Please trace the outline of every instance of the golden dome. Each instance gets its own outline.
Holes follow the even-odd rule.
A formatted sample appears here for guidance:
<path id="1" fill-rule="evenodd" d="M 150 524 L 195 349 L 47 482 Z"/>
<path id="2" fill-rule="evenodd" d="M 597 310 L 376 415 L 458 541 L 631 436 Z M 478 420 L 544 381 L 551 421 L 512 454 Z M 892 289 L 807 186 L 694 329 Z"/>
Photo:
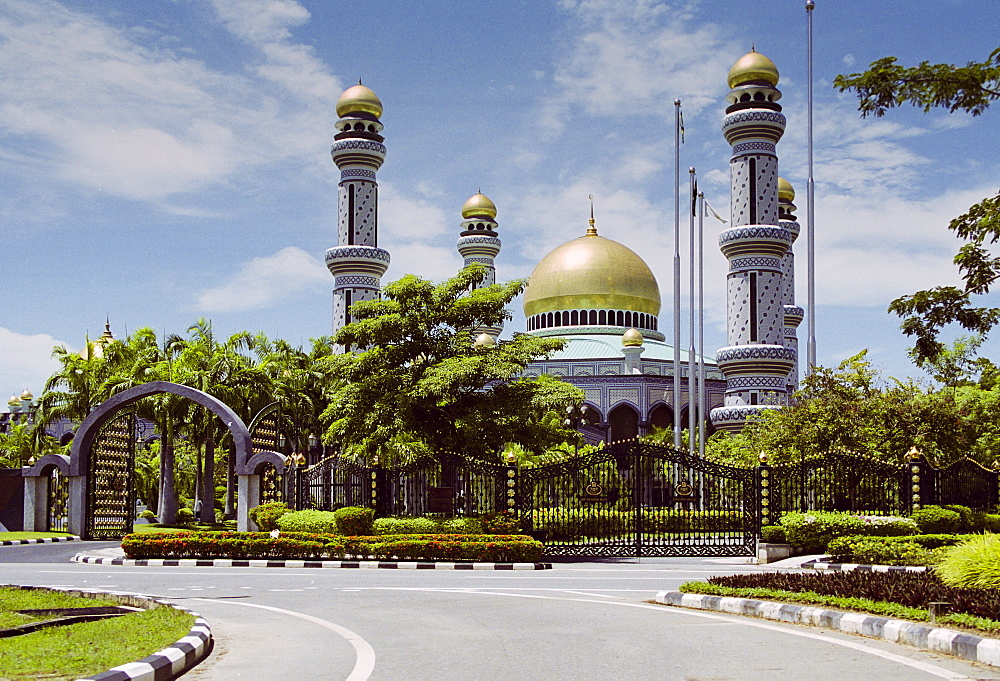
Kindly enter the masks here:
<path id="1" fill-rule="evenodd" d="M 20 406 L 20 400 L 15 396 L 11 396 L 9 400 L 8 401 L 8 406 Z"/>
<path id="2" fill-rule="evenodd" d="M 655 277 L 640 256 L 620 243 L 597 235 L 594 228 L 588 234 L 561 245 L 544 257 L 533 270 L 526 288 L 523 306 L 526 317 L 545 312 L 580 309 L 636 311 L 658 316 L 660 309 L 660 295 Z"/>
<path id="3" fill-rule="evenodd" d="M 33 400 L 33 394 L 26 388 L 21 395 L 20 400 Z"/>
<path id="4" fill-rule="evenodd" d="M 795 196 L 795 192 L 791 184 L 783 178 L 779 177 L 778 179 L 777 192 L 779 201 L 782 201 L 790 203 L 794 201 Z"/>
<path id="5" fill-rule="evenodd" d="M 477 336 L 474 342 L 474 347 L 488 347 L 495 346 L 496 342 L 494 338 L 490 334 L 483 332 Z"/>
<path id="6" fill-rule="evenodd" d="M 369 88 L 363 85 L 360 83 L 345 90 L 337 101 L 336 112 L 339 117 L 343 117 L 351 113 L 367 113 L 379 118 L 383 111 L 382 104 L 378 96 Z"/>
<path id="7" fill-rule="evenodd" d="M 630 328 L 622 335 L 622 345 L 625 347 L 637 347 L 643 345 L 644 340 L 640 332 L 634 328 Z"/>
<path id="8" fill-rule="evenodd" d="M 491 219 L 495 219 L 497 214 L 497 209 L 495 204 L 487 197 L 480 192 L 469 198 L 462 207 L 461 212 L 462 217 L 468 219 L 476 217 L 487 217 Z"/>
<path id="9" fill-rule="evenodd" d="M 779 79 L 779 73 L 777 67 L 769 58 L 753 50 L 737 60 L 730 70 L 728 77 L 728 84 L 730 88 L 749 81 L 760 80 L 768 82 L 773 86 L 777 86 Z"/>

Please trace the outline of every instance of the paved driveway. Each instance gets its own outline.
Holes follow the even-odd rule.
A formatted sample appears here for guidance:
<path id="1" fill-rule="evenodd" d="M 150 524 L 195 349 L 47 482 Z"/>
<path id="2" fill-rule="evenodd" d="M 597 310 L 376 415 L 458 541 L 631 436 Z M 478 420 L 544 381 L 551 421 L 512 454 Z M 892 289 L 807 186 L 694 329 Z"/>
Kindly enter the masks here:
<path id="1" fill-rule="evenodd" d="M 611 679 L 719 680 L 916 681 L 935 679 L 1000 679 L 993 669 L 890 644 L 832 632 L 735 617 L 679 610 L 647 603 L 658 591 L 709 575 L 760 569 L 736 559 L 648 559 L 643 562 L 556 564 L 553 570 L 532 572 L 239 568 L 142 568 L 67 563 L 68 553 L 96 548 L 94 544 L 78 543 L 71 547 L 52 545 L 0 548 L 1 582 L 135 591 L 167 597 L 200 612 L 209 620 L 217 643 L 214 654 L 186 677 L 194 679 L 481 680 L 542 680 L 607 681 Z"/>

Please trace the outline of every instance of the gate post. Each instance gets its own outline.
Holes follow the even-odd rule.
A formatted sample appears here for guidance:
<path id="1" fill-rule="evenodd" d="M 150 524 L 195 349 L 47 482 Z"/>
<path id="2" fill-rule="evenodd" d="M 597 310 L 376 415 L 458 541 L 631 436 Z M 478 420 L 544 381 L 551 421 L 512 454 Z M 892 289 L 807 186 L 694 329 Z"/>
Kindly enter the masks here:
<path id="1" fill-rule="evenodd" d="M 923 458 L 918 448 L 914 444 L 908 452 L 908 460 L 904 467 L 904 501 L 906 497 L 906 490 L 909 490 L 909 501 L 908 506 L 911 513 L 920 509 L 922 504 L 934 502 L 933 496 L 934 480 L 925 480 L 933 471 Z"/>
<path id="2" fill-rule="evenodd" d="M 507 459 L 507 463 L 505 473 L 506 477 L 505 510 L 513 515 L 519 511 L 516 492 L 518 485 L 518 470 L 516 456 L 510 454 Z"/>
<path id="3" fill-rule="evenodd" d="M 770 486 L 770 467 L 767 463 L 767 456 L 764 452 L 759 455 L 759 464 L 756 469 L 756 476 L 758 507 L 757 521 L 755 529 L 755 535 L 760 536 L 760 527 L 772 524 L 772 518 Z"/>

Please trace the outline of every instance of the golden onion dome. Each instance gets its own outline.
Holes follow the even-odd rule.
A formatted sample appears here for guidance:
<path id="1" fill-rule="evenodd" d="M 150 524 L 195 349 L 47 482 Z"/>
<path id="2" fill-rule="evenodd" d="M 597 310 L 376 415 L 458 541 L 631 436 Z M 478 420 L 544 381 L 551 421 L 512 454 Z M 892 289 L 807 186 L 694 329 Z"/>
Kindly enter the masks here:
<path id="1" fill-rule="evenodd" d="M 487 217 L 491 219 L 495 219 L 497 214 L 497 207 L 491 200 L 480 192 L 469 198 L 462 207 L 461 212 L 462 217 L 466 219 L 477 217 Z"/>
<path id="2" fill-rule="evenodd" d="M 622 345 L 625 347 L 638 347 L 643 345 L 644 340 L 641 333 L 635 328 L 630 328 L 622 335 Z"/>
<path id="3" fill-rule="evenodd" d="M 20 406 L 21 402 L 19 398 L 15 396 L 11 396 L 9 400 L 8 401 L 8 406 Z"/>
<path id="4" fill-rule="evenodd" d="M 351 113 L 367 113 L 379 118 L 383 111 L 382 103 L 377 95 L 369 88 L 363 85 L 359 81 L 358 85 L 353 86 L 344 91 L 337 102 L 336 112 L 339 117 L 343 117 Z"/>
<path id="5" fill-rule="evenodd" d="M 791 184 L 783 178 L 779 177 L 778 179 L 777 192 L 779 201 L 782 201 L 790 203 L 794 201 L 795 196 L 795 192 Z"/>
<path id="6" fill-rule="evenodd" d="M 26 388 L 21 395 L 20 400 L 24 401 L 25 400 L 29 400 L 27 401 L 33 400 L 33 394 Z"/>
<path id="7" fill-rule="evenodd" d="M 526 316 L 555 311 L 582 309 L 635 311 L 655 315 L 659 314 L 661 304 L 658 285 L 652 272 L 639 255 L 621 243 L 601 237 L 592 226 L 586 235 L 570 241 L 554 249 L 537 264 L 530 277 L 525 292 L 523 307 Z"/>
<path id="8" fill-rule="evenodd" d="M 728 84 L 730 88 L 749 81 L 764 81 L 773 86 L 777 86 L 779 79 L 779 73 L 777 67 L 769 58 L 753 50 L 736 61 L 728 73 Z"/>

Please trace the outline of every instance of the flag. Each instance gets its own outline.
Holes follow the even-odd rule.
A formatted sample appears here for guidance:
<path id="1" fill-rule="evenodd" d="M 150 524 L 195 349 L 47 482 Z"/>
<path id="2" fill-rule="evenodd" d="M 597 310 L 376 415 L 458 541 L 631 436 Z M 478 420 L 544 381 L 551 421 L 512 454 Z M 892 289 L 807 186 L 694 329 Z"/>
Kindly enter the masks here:
<path id="1" fill-rule="evenodd" d="M 728 221 L 722 218 L 708 202 L 709 201 L 705 200 L 705 206 L 708 210 L 711 215 L 724 224 L 728 224 Z"/>
<path id="2" fill-rule="evenodd" d="M 684 135 L 685 131 L 683 119 L 683 114 L 679 106 L 677 110 L 678 112 L 678 124 L 679 126 L 680 140 L 682 144 L 684 141 Z"/>
<path id="3" fill-rule="evenodd" d="M 694 183 L 692 187 L 691 194 L 691 215 L 696 217 L 697 213 L 696 207 L 697 205 L 698 187 L 697 180 L 695 177 Z"/>

